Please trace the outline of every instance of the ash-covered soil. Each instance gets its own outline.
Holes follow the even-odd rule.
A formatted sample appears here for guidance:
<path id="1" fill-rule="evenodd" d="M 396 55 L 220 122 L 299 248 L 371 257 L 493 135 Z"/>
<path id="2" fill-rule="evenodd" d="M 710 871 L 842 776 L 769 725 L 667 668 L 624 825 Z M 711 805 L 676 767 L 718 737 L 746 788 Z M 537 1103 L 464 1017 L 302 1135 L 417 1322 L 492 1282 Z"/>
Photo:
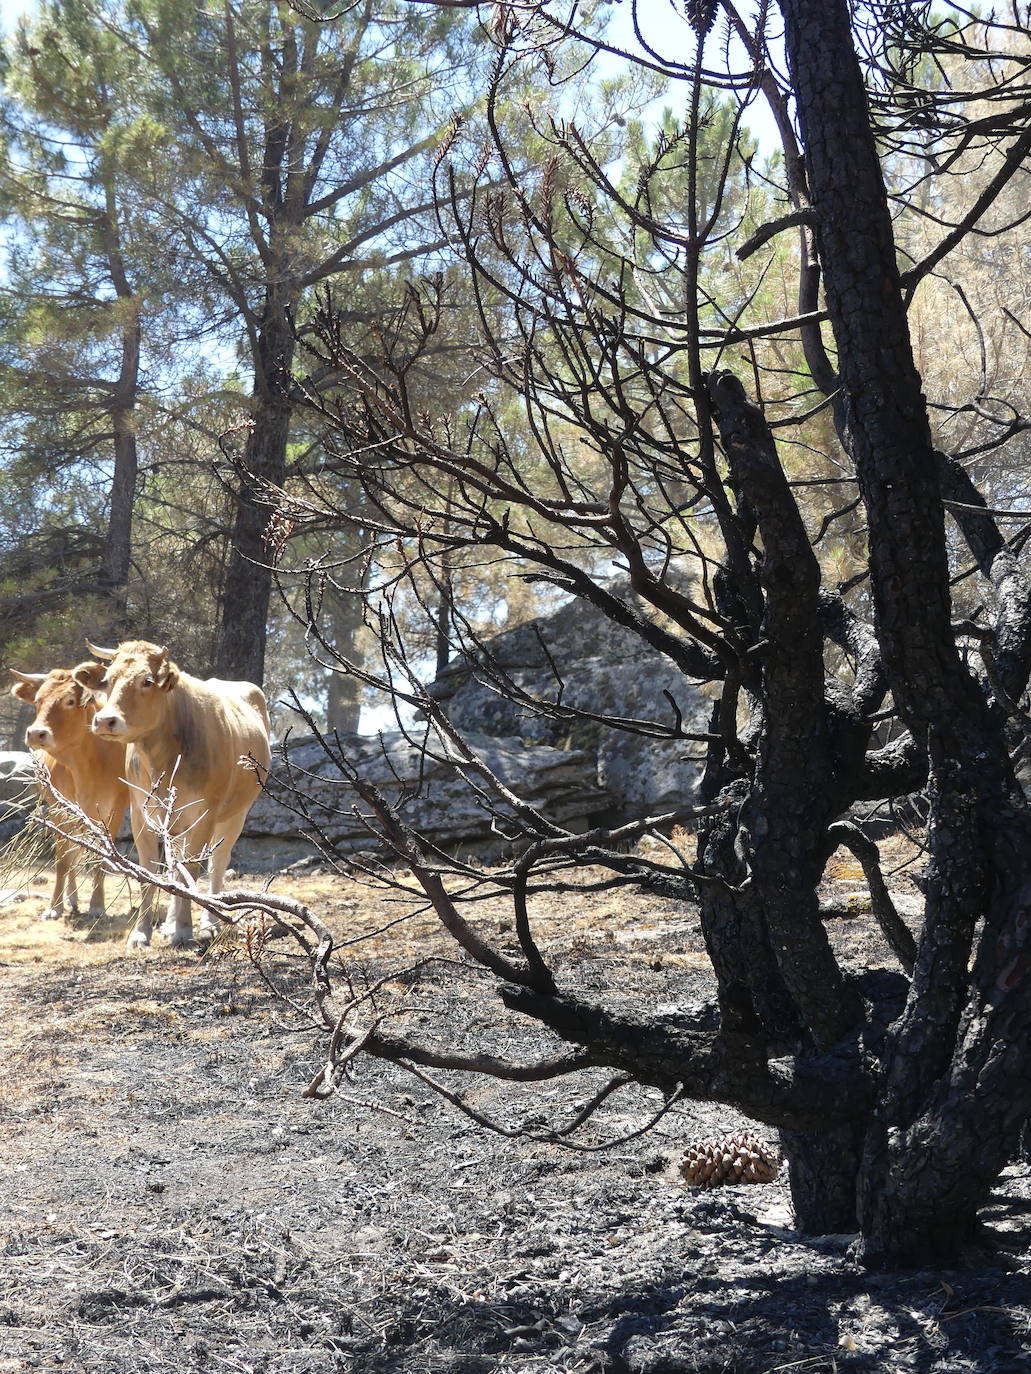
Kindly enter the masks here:
<path id="1" fill-rule="evenodd" d="M 1031 1188 L 1026 1165 L 1007 1171 L 989 1214 L 993 1243 L 962 1269 L 871 1276 L 849 1262 L 849 1236 L 809 1240 L 792 1231 L 785 1183 L 702 1192 L 684 1190 L 675 1166 L 687 1141 L 751 1125 L 723 1107 L 680 1102 L 647 1134 L 633 1135 L 660 1106 L 658 1094 L 630 1087 L 612 1095 L 583 1144 L 619 1137 L 612 1149 L 579 1151 L 485 1132 L 405 1071 L 366 1058 L 330 1103 L 302 1098 L 325 1048 L 296 1009 L 274 999 L 238 948 L 203 958 L 158 949 L 127 957 L 124 918 L 93 928 L 38 921 L 46 886 L 23 878 L 0 914 L 0 1369 L 156 1374 L 166 1371 L 392 1374 L 510 1370 L 671 1374 L 689 1371 L 1015 1371 L 1031 1369 Z M 660 1010 L 690 1007 L 712 991 L 694 912 L 662 900 L 586 892 L 542 901 L 533 915 L 542 946 L 565 983 Z M 429 1041 L 531 1059 L 555 1048 L 546 1033 L 505 1011 L 486 976 L 439 961 L 398 982 L 406 1020 Z M 476 1109 L 510 1127 L 568 1121 L 605 1078 L 599 1073 L 533 1087 L 446 1078 Z M 287 878 L 273 890 L 305 899 L 344 937 L 377 930 L 409 909 L 334 876 Z M 426 956 L 455 954 L 424 913 L 344 950 L 357 988 Z M 833 923 L 833 938 L 854 967 L 893 966 L 841 864 L 837 894 L 854 918 Z M 483 931 L 504 944 L 505 911 L 484 912 Z M 284 973 L 287 989 L 303 999 L 301 968 Z"/>

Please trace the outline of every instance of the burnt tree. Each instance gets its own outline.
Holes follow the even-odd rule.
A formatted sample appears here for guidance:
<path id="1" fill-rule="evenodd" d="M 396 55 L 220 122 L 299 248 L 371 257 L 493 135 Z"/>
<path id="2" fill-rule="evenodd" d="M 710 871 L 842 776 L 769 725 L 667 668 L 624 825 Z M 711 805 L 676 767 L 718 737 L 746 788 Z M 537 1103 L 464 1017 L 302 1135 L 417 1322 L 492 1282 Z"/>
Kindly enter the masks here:
<path id="1" fill-rule="evenodd" d="M 392 365 L 377 372 L 347 350 L 331 311 L 320 318 L 312 368 L 337 371 L 339 391 L 310 395 L 359 485 L 368 577 L 350 583 L 381 643 L 383 670 L 336 664 L 419 716 L 411 730 L 428 754 L 448 758 L 495 807 L 518 857 L 486 878 L 413 834 L 397 806 L 351 769 L 338 741 L 325 739 L 371 828 L 412 873 L 465 952 L 496 974 L 505 1003 L 543 1022 L 580 1050 L 536 1070 L 543 1075 L 602 1065 L 664 1090 L 729 1102 L 782 1130 L 799 1224 L 810 1230 L 859 1230 L 868 1264 L 950 1257 L 976 1234 L 977 1215 L 1031 1108 L 1031 843 L 1013 758 L 1029 731 L 1020 703 L 1031 664 L 1031 589 L 1022 555 L 1028 525 L 1004 535 L 993 489 L 980 490 L 968 461 L 1011 460 L 1029 425 L 1014 396 L 989 393 L 986 367 L 928 410 L 906 311 L 971 234 L 1005 236 L 1025 213 L 1005 214 L 1031 141 L 1019 114 L 1027 63 L 1015 27 L 990 20 L 937 22 L 923 6 L 874 6 L 852 15 L 844 1 L 778 0 L 791 80 L 781 87 L 765 39 L 729 2 L 718 8 L 747 51 L 750 69 L 719 73 L 708 65 L 716 7 L 695 7 L 691 59 L 669 64 L 688 84 L 684 124 L 660 136 L 635 180 L 614 181 L 573 127 L 550 127 L 556 157 L 536 185 L 510 174 L 508 188 L 460 201 L 439 164 L 440 217 L 461 240 L 483 310 L 475 361 L 487 381 L 477 404 L 458 417 L 417 415 L 407 399 L 404 361 L 419 349 L 399 334 Z M 592 718 L 594 726 L 678 741 L 705 754 L 703 792 L 673 815 L 581 834 L 564 831 L 489 774 L 428 690 L 404 634 L 414 606 L 493 689 L 530 711 L 569 721 L 588 716 L 563 689 L 532 696 L 504 670 L 446 592 L 453 565 L 489 555 L 600 610 L 713 694 L 709 729 L 691 734 L 674 697 L 663 719 Z M 532 903 L 586 864 L 606 869 L 612 882 L 698 902 L 718 989 L 719 1029 L 614 1012 L 559 985 L 533 939 Z M 817 889 L 829 857 L 843 843 L 860 859 L 898 969 L 862 979 L 840 966 L 822 924 Z M 858 818 L 922 790 L 927 803 L 925 911 L 915 932 L 898 918 Z M 390 1037 L 363 999 L 334 1012 L 328 1083 L 357 1047 L 412 1065 L 456 1067 L 527 1079 L 535 1069 Z M 358 528 L 359 519 L 314 488 L 278 495 L 280 521 L 313 531 Z M 769 100 L 786 156 L 761 172 L 739 143 L 741 111 L 755 92 Z M 476 895 L 511 894 L 521 957 L 495 950 L 468 913 Z M 626 843 L 679 817 L 698 829 L 696 857 L 645 858 Z M 331 569 L 309 571 L 309 632 L 331 658 L 318 610 Z M 798 308 L 785 318 L 766 282 L 793 275 Z M 724 147 L 712 146 L 723 91 L 739 103 Z M 721 268 L 731 241 L 741 262 L 765 262 L 749 279 Z M 326 948 L 314 956 L 317 990 L 332 1005 Z M 1006 341 L 971 311 L 972 337 Z M 512 438 L 511 397 L 521 397 L 525 430 Z M 494 42 L 519 44 L 519 26 L 495 25 Z M 605 575 L 614 561 L 630 578 L 626 596 Z M 1027 326 L 1004 304 L 1011 339 Z M 418 317 L 431 335 L 434 301 Z M 765 191 L 783 168 L 779 199 Z"/>

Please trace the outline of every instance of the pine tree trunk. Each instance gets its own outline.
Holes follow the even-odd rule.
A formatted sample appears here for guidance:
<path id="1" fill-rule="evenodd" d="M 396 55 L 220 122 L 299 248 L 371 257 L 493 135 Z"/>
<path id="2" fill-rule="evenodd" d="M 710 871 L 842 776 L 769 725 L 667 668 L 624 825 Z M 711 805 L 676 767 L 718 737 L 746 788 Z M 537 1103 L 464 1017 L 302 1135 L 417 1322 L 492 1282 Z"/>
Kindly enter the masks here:
<path id="1" fill-rule="evenodd" d="M 359 597 L 342 593 L 331 587 L 327 587 L 323 603 L 326 633 L 335 651 L 344 659 L 352 659 L 357 652 L 356 638 L 362 626 L 362 603 Z M 361 709 L 361 685 L 354 677 L 338 671 L 331 671 L 328 676 L 327 697 L 327 729 L 342 733 L 357 733 Z"/>
<path id="2" fill-rule="evenodd" d="M 871 583 L 884 662 L 897 706 L 915 739 L 928 742 L 931 770 L 930 865 L 924 926 L 908 1006 L 887 1040 L 881 1106 L 866 1139 L 859 1194 L 865 1258 L 879 1264 L 940 1261 L 952 1257 L 975 1231 L 975 1218 L 1031 1107 L 1031 954 L 1026 917 L 1031 903 L 1031 841 L 1027 813 L 1009 765 L 1002 718 L 993 710 L 954 647 L 939 471 L 912 351 L 895 257 L 889 210 L 845 0 L 781 0 L 830 315 L 837 343 L 847 429 L 869 523 Z M 972 972 L 970 962 L 978 919 L 985 923 Z"/>
<path id="3" fill-rule="evenodd" d="M 138 474 L 138 458 L 133 409 L 121 409 L 113 415 L 114 441 L 114 464 L 103 570 L 103 576 L 111 606 L 111 638 L 120 638 L 130 630 L 127 603 L 129 574 L 131 566 L 132 526 Z"/>
<path id="4" fill-rule="evenodd" d="M 265 485 L 280 486 L 285 478 L 290 423 L 293 409 L 290 371 L 293 357 L 294 339 L 286 304 L 268 299 L 256 354 L 255 398 L 252 427 L 239 468 L 239 488 L 216 647 L 215 673 L 222 678 L 263 683 L 269 607 L 272 589 L 272 575 L 264 537 L 270 513 L 264 498 Z"/>
<path id="5" fill-rule="evenodd" d="M 782 976 L 770 938 L 759 890 L 752 884 L 743 884 L 744 872 L 737 849 L 740 845 L 734 813 L 723 813 L 707 825 L 699 840 L 700 871 L 718 880 L 701 886 L 701 920 L 707 948 L 718 979 L 722 1029 L 764 1039 L 767 1052 L 774 1055 L 795 1050 L 805 1038 L 802 1022 Z M 857 1186 L 862 1138 L 855 1128 L 845 1125 L 818 1135 L 782 1131 L 781 1140 L 788 1171 L 796 1227 L 806 1234 L 854 1232 L 857 1228 Z M 797 893 L 799 910 L 805 908 L 804 893 Z"/>
<path id="6" fill-rule="evenodd" d="M 843 1126 L 818 1135 L 781 1131 L 781 1145 L 787 1161 L 789 1183 L 796 1227 L 805 1234 L 851 1234 L 857 1230 L 857 1191 L 862 1145 L 862 1132 L 853 1126 Z"/>
<path id="7" fill-rule="evenodd" d="M 111 409 L 114 443 L 114 462 L 102 576 L 111 603 L 111 622 L 105 637 L 120 638 L 130 630 L 127 602 L 131 559 L 133 519 L 138 477 L 138 458 L 135 415 L 139 384 L 142 332 L 138 302 L 123 260 L 119 227 L 119 214 L 115 180 L 109 168 L 104 170 L 105 212 L 100 225 L 112 281 L 119 301 L 122 322 L 120 371 Z"/>

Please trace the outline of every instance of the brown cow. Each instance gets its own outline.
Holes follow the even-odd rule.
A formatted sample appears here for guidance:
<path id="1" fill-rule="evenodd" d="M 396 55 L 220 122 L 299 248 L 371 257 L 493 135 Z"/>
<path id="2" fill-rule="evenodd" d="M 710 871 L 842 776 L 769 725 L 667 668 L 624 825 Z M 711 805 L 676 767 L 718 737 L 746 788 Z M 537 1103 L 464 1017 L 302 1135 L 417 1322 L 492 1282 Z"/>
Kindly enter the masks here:
<path id="1" fill-rule="evenodd" d="M 103 826 L 113 839 L 120 828 L 130 798 L 125 779 L 126 760 L 124 743 L 100 739 L 90 728 L 98 705 L 92 693 L 75 679 L 74 673 L 101 668 L 100 664 L 84 663 L 74 670 L 56 669 L 44 674 L 27 674 L 11 669 L 17 681 L 11 690 L 18 699 L 36 705 L 36 718 L 25 734 L 26 747 L 36 752 L 50 777 L 48 793 L 75 803 L 87 817 Z M 49 909 L 43 914 L 46 919 L 61 918 L 66 901 L 71 912 L 77 912 L 78 898 L 75 867 L 78 845 L 60 834 L 56 840 L 56 882 Z M 104 867 L 94 863 L 89 916 L 94 919 L 104 915 Z"/>
<path id="2" fill-rule="evenodd" d="M 266 769 L 270 760 L 268 711 L 262 690 L 252 683 L 196 679 L 171 662 L 166 648 L 143 641 L 127 641 L 115 649 L 89 648 L 97 657 L 108 660 L 106 671 L 97 664 L 77 672 L 77 681 L 107 698 L 92 720 L 95 734 L 126 743 L 132 827 L 141 865 L 153 871 L 157 863 L 162 834 L 172 840 L 170 860 L 184 862 L 193 876 L 199 871 L 202 858 L 208 855 L 210 892 L 221 892 L 232 849 L 250 808 L 262 788 L 255 770 L 240 762 L 250 757 Z M 190 900 L 180 895 L 172 898 L 166 930 L 173 948 L 193 943 Z M 138 926 L 130 938 L 130 947 L 149 945 L 157 894 L 150 888 L 144 894 Z M 198 935 L 208 940 L 215 933 L 212 917 L 204 911 L 198 921 Z"/>

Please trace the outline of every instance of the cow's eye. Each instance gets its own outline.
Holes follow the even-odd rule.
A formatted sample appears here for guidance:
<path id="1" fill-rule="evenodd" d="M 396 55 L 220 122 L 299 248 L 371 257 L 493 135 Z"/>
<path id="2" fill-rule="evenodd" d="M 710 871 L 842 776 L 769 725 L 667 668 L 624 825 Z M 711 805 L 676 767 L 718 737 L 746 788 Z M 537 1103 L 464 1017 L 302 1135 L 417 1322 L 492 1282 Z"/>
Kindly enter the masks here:
<path id="1" fill-rule="evenodd" d="M 154 684 L 154 679 L 150 676 L 145 676 L 142 681 L 141 686 L 144 688 L 151 688 Z"/>
<path id="2" fill-rule="evenodd" d="M 64 700 L 63 705 L 67 708 L 71 708 L 77 705 L 76 700 L 74 696 L 69 696 Z"/>

